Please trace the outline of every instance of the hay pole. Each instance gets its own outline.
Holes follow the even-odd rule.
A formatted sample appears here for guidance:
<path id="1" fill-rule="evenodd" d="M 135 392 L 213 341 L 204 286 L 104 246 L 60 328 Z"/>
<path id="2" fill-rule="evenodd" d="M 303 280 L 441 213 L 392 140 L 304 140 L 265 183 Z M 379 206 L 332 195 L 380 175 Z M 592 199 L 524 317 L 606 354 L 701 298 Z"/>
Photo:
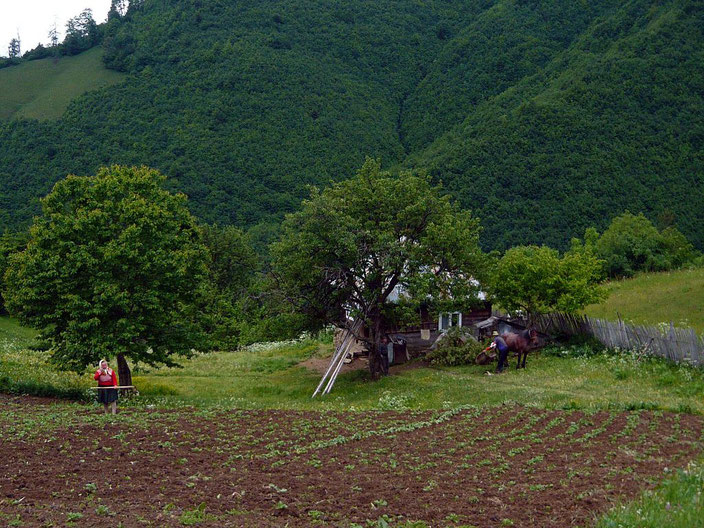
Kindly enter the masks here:
<path id="1" fill-rule="evenodd" d="M 358 329 L 361 323 L 359 319 L 353 321 L 352 330 L 348 329 L 342 342 L 333 355 L 327 370 L 323 376 L 312 396 L 313 399 L 320 391 L 320 390 L 327 380 L 330 386 L 328 378 L 333 370 L 337 368 L 338 364 L 341 365 L 350 347 L 354 337 L 354 334 Z M 329 386 L 326 386 L 326 391 L 323 391 L 323 395 L 327 390 Z"/>
<path id="2" fill-rule="evenodd" d="M 311 397 L 314 398 L 319 392 L 321 388 L 326 381 L 330 373 L 333 368 L 337 363 L 340 354 L 343 347 L 340 347 L 334 354 L 326 371 L 315 390 Z"/>
<path id="3" fill-rule="evenodd" d="M 349 345 L 345 347 L 344 351 L 341 355 L 335 368 L 332 373 L 328 382 L 322 394 L 328 394 L 331 390 L 340 372 L 343 365 L 344 365 L 344 361 L 348 353 L 350 347 L 353 340 L 350 340 Z"/>
<path id="4" fill-rule="evenodd" d="M 331 390 L 340 372 L 343 365 L 344 365 L 344 361 L 354 341 L 354 337 L 352 332 L 349 333 L 352 338 L 348 342 L 346 347 L 344 347 L 343 352 L 340 357 L 336 366 L 332 373 L 328 382 L 322 394 L 328 394 Z"/>

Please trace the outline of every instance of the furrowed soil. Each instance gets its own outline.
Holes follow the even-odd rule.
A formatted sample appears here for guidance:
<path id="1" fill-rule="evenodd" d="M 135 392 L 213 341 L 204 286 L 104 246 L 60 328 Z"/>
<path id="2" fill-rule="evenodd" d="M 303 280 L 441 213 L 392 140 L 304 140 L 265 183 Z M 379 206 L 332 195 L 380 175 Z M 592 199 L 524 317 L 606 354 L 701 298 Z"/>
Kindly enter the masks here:
<path id="1" fill-rule="evenodd" d="M 628 500 L 659 481 L 667 471 L 685 464 L 702 453 L 703 417 L 654 411 L 596 412 L 545 410 L 513 405 L 416 412 L 320 412 L 126 408 L 116 417 L 99 415 L 95 407 L 0 395 L 0 525 L 35 526 L 137 527 L 148 526 L 349 526 L 383 518 L 392 526 L 419 520 L 430 526 L 587 526 L 617 499 Z"/>

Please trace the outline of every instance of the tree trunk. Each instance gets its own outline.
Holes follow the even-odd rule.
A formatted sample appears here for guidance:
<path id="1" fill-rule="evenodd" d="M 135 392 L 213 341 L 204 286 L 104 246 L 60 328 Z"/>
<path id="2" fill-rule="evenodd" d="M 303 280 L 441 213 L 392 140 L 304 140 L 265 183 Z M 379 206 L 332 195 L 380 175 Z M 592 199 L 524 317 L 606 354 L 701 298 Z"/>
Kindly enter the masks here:
<path id="1" fill-rule="evenodd" d="M 527 319 L 526 323 L 527 325 L 527 329 L 531 329 L 534 328 L 536 319 L 537 312 L 532 311 L 528 311 L 526 320 Z"/>
<path id="2" fill-rule="evenodd" d="M 375 342 L 372 346 L 372 350 L 370 350 L 369 357 L 369 366 L 371 377 L 371 379 L 375 381 L 381 378 L 382 374 L 382 370 L 381 359 L 379 351 L 379 344 L 377 340 Z"/>
<path id="3" fill-rule="evenodd" d="M 383 374 L 382 360 L 379 348 L 383 332 L 381 326 L 381 316 L 377 309 L 370 316 L 372 323 L 370 330 L 372 341 L 371 349 L 369 352 L 369 366 L 371 379 L 375 381 L 381 378 Z"/>
<path id="4" fill-rule="evenodd" d="M 118 381 L 119 385 L 123 386 L 127 386 L 132 385 L 131 371 L 123 354 L 117 354 L 118 374 Z"/>

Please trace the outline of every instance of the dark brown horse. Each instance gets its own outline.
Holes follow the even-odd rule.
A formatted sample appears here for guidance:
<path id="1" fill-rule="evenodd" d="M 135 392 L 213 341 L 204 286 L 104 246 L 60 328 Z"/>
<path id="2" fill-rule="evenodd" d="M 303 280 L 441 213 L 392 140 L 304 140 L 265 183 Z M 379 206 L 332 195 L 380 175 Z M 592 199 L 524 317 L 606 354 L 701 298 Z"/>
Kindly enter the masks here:
<path id="1" fill-rule="evenodd" d="M 527 329 L 518 333 L 505 333 L 500 336 L 506 344 L 507 348 L 506 353 L 499 353 L 499 363 L 497 369 L 500 373 L 504 367 L 504 363 L 508 363 L 507 359 L 508 351 L 513 351 L 518 353 L 518 360 L 516 368 L 525 368 L 527 353 L 539 345 L 538 332 L 534 329 Z M 523 357 L 521 362 L 521 355 Z"/>

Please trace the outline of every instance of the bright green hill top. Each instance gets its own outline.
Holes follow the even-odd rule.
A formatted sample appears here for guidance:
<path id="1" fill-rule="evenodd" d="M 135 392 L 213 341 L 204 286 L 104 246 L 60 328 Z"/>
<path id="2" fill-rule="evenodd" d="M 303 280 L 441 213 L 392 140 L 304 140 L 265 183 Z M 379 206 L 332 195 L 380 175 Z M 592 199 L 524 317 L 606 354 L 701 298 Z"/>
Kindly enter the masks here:
<path id="1" fill-rule="evenodd" d="M 51 59 L 44 59 L 27 62 L 17 66 L 0 69 L 0 119 L 17 118 L 24 118 L 41 120 L 58 118 L 63 114 L 71 100 L 86 92 L 117 83 L 126 76 L 121 73 L 106 69 L 102 61 L 103 52 L 101 48 L 94 48 L 79 55 L 70 57 L 61 57 L 57 60 Z"/>
<path id="2" fill-rule="evenodd" d="M 704 269 L 643 274 L 631 279 L 609 283 L 610 295 L 604 303 L 587 307 L 585 311 L 588 316 L 616 320 L 619 314 L 625 321 L 632 321 L 638 324 L 655 324 L 672 322 L 677 326 L 685 327 L 690 326 L 700 333 L 704 332 Z"/>

